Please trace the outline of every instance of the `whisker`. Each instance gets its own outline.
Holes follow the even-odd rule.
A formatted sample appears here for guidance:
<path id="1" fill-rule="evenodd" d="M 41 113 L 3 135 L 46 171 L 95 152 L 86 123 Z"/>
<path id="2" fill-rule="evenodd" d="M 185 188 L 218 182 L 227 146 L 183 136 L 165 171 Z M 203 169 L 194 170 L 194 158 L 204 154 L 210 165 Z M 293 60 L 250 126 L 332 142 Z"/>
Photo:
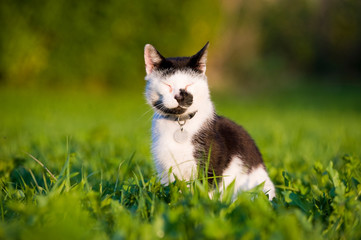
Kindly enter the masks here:
<path id="1" fill-rule="evenodd" d="M 157 112 L 154 112 L 154 114 L 146 120 L 149 121 L 154 117 L 156 117 L 158 113 Z"/>
<path id="2" fill-rule="evenodd" d="M 151 108 L 142 114 L 138 119 L 139 120 L 140 120 L 146 115 L 152 111 L 154 111 L 154 114 L 150 116 L 147 120 L 147 121 L 151 120 L 153 116 L 159 117 L 163 115 L 158 111 L 162 111 L 166 110 L 166 109 L 163 104 L 164 103 L 160 102 L 155 104 L 154 104 Z"/>
<path id="3" fill-rule="evenodd" d="M 153 110 L 153 108 L 151 108 L 149 109 L 140 116 L 137 120 L 141 120 L 142 118 Z"/>

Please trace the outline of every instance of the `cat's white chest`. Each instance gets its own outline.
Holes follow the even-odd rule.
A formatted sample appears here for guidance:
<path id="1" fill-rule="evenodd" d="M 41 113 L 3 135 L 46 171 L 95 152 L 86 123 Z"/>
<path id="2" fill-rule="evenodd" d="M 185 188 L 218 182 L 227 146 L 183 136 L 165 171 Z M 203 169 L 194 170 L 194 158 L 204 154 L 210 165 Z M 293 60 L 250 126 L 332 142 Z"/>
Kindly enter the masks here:
<path id="1" fill-rule="evenodd" d="M 163 184 L 168 184 L 170 179 L 171 182 L 175 180 L 173 173 L 178 179 L 189 180 L 194 179 L 197 174 L 197 164 L 193 155 L 194 151 L 194 147 L 192 143 L 192 138 L 196 131 L 194 124 L 185 124 L 184 126 L 180 126 L 177 121 L 174 121 L 166 119 L 160 119 L 154 118 L 152 125 L 152 150 L 157 170 Z"/>

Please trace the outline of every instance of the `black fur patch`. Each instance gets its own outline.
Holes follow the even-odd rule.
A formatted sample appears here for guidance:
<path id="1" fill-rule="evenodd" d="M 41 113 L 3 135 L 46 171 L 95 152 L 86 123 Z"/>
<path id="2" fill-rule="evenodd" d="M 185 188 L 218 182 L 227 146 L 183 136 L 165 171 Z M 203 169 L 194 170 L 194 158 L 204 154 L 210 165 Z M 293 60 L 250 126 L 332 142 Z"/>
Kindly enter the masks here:
<path id="1" fill-rule="evenodd" d="M 163 76 L 169 76 L 173 74 L 177 71 L 182 70 L 188 71 L 190 70 L 194 72 L 195 73 L 200 74 L 203 72 L 199 70 L 198 65 L 196 61 L 194 61 L 192 57 L 177 57 L 175 58 L 165 58 L 156 66 L 156 70 L 160 72 Z"/>
<path id="2" fill-rule="evenodd" d="M 179 106 L 175 108 L 169 108 L 165 107 L 161 100 L 159 100 L 155 102 L 154 101 L 153 106 L 156 108 L 161 111 L 165 114 L 178 115 L 185 113 L 187 109 Z"/>
<path id="3" fill-rule="evenodd" d="M 260 165 L 264 167 L 262 157 L 254 141 L 246 131 L 246 130 L 229 119 L 215 115 L 215 117 L 203 126 L 199 132 L 193 136 L 192 142 L 195 146 L 194 157 L 198 160 L 201 167 L 205 167 L 208 160 L 208 155 L 210 154 L 208 173 L 208 177 L 213 177 L 214 173 L 218 177 L 222 176 L 223 172 L 229 165 L 233 157 L 240 157 L 248 171 L 248 173 L 254 168 L 260 166 Z M 213 183 L 213 178 L 208 181 Z"/>
<path id="4" fill-rule="evenodd" d="M 190 57 L 174 57 L 166 58 L 164 57 L 156 50 L 160 60 L 162 61 L 155 63 L 155 69 L 160 72 L 163 76 L 171 75 L 175 73 L 176 71 L 181 70 L 190 70 L 197 74 L 203 74 L 204 69 L 205 65 L 205 59 L 209 42 L 207 42 L 205 46 L 198 52 L 194 55 Z"/>

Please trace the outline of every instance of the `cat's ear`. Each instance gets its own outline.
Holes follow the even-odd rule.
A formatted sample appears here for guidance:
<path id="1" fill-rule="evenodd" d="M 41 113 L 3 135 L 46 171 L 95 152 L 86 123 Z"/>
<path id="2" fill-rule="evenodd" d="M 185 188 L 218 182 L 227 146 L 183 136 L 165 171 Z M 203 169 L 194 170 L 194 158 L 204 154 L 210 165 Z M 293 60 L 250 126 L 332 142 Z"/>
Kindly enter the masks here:
<path id="1" fill-rule="evenodd" d="M 158 66 L 159 66 L 164 59 L 164 57 L 150 44 L 146 44 L 144 50 L 144 57 L 145 63 L 146 73 L 149 74 Z"/>
<path id="2" fill-rule="evenodd" d="M 197 53 L 190 58 L 190 63 L 191 67 L 199 71 L 203 74 L 205 74 L 206 68 L 207 55 L 207 51 L 209 43 L 208 41 L 203 48 Z"/>

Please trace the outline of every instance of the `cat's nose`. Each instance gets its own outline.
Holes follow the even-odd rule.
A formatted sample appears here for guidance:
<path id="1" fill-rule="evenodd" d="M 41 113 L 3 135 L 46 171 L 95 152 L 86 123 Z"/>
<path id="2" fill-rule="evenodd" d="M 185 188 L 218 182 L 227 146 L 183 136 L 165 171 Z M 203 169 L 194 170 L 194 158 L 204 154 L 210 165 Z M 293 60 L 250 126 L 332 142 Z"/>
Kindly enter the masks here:
<path id="1" fill-rule="evenodd" d="M 177 94 L 173 97 L 178 101 L 176 102 L 180 103 L 184 100 L 184 96 L 180 94 Z"/>
<path id="2" fill-rule="evenodd" d="M 185 89 L 180 89 L 179 92 L 179 94 L 176 94 L 174 97 L 180 106 L 189 107 L 191 104 L 192 106 L 193 98 L 192 94 L 188 93 Z"/>

